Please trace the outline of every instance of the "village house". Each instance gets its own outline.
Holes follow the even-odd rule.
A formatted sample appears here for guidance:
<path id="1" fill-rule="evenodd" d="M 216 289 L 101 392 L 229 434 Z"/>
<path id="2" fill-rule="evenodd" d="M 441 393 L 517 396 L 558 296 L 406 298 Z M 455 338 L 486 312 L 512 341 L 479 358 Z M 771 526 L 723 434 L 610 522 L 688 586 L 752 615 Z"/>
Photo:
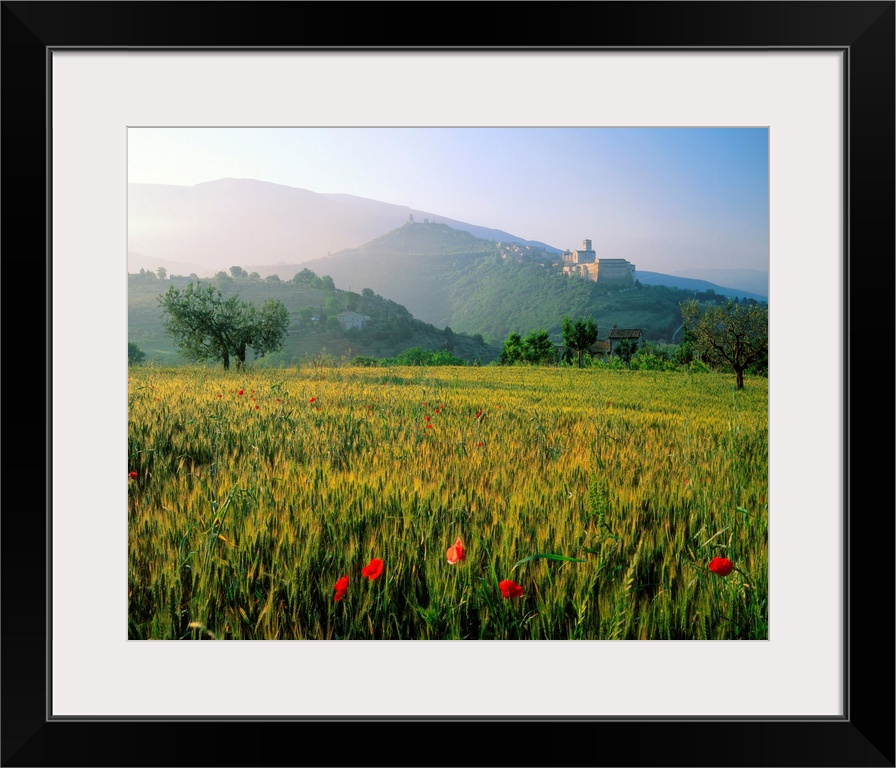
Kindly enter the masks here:
<path id="1" fill-rule="evenodd" d="M 353 328 L 362 329 L 371 318 L 366 315 L 351 311 L 344 311 L 334 316 L 343 330 L 348 330 Z"/>
<path id="2" fill-rule="evenodd" d="M 608 354 L 612 357 L 614 344 L 624 340 L 629 340 L 634 342 L 636 348 L 642 343 L 642 334 L 640 329 L 620 329 L 614 324 L 607 336 L 607 342 L 609 346 Z"/>
<path id="3" fill-rule="evenodd" d="M 634 342 L 636 349 L 643 341 L 641 329 L 620 329 L 614 324 L 608 335 L 607 340 L 599 340 L 590 346 L 586 350 L 593 358 L 606 362 L 612 357 L 614 344 L 624 340 L 630 340 Z M 557 361 L 574 358 L 575 351 L 563 345 L 556 345 Z"/>

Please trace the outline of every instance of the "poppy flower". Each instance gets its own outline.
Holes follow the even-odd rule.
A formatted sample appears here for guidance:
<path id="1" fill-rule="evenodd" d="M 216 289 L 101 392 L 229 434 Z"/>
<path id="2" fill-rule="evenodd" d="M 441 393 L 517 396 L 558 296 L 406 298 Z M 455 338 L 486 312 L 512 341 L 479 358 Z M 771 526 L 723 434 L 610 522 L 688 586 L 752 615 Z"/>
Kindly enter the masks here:
<path id="1" fill-rule="evenodd" d="M 499 587 L 505 600 L 522 596 L 523 590 L 521 586 L 514 582 L 509 580 L 504 580 L 499 583 Z"/>
<path id="2" fill-rule="evenodd" d="M 314 403 L 316 401 L 316 397 L 312 397 L 309 399 L 309 403 Z"/>
<path id="3" fill-rule="evenodd" d="M 243 389 L 239 389 L 237 393 L 240 397 L 241 396 L 244 394 L 244 390 Z"/>
<path id="4" fill-rule="evenodd" d="M 733 563 L 728 558 L 716 557 L 713 558 L 708 567 L 711 572 L 721 576 L 728 576 L 732 571 L 734 567 Z"/>
<path id="5" fill-rule="evenodd" d="M 138 477 L 138 473 L 136 471 L 132 471 L 128 474 L 131 479 L 135 479 Z"/>
<path id="6" fill-rule="evenodd" d="M 342 577 L 335 583 L 334 588 L 336 592 L 334 596 L 334 601 L 340 601 L 344 596 L 347 590 L 348 583 L 348 579 L 347 575 Z"/>
<path id="7" fill-rule="evenodd" d="M 447 551 L 447 560 L 449 564 L 454 564 L 465 559 L 466 558 L 465 549 L 461 538 L 457 538 L 453 546 L 450 547 Z"/>
<path id="8" fill-rule="evenodd" d="M 372 581 L 379 577 L 382 573 L 384 564 L 382 559 L 374 558 L 361 570 L 362 576 L 369 578 Z"/>

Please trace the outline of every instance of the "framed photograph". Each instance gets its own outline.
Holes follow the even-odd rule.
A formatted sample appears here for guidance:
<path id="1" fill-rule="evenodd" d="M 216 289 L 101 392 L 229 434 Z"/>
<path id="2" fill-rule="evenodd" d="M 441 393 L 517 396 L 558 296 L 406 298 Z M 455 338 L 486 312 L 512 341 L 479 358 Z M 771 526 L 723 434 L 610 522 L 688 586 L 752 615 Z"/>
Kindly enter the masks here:
<path id="1" fill-rule="evenodd" d="M 44 465 L 45 516 L 8 504 L 5 525 L 3 765 L 274 765 L 283 761 L 270 736 L 286 736 L 296 764 L 379 765 L 475 762 L 493 765 L 615 765 L 894 766 L 893 653 L 878 642 L 893 635 L 893 515 L 876 490 L 892 471 L 871 431 L 892 397 L 890 376 L 875 374 L 889 354 L 878 342 L 892 321 L 894 236 L 894 2 L 595 3 L 431 6 L 441 32 L 465 45 L 415 44 L 349 45 L 329 42 L 337 29 L 431 31 L 422 7 L 393 4 L 221 3 L 156 3 L 2 3 L 5 226 L 8 257 L 45 230 L 46 340 L 46 449 L 40 462 L 8 445 L 20 466 Z M 139 642 L 125 630 L 128 614 L 123 453 L 129 410 L 124 343 L 127 339 L 128 134 L 135 128 L 604 128 L 761 129 L 768 140 L 769 374 L 768 629 L 752 642 L 603 640 L 524 642 Z M 497 45 L 471 29 L 470 9 L 499 13 L 514 45 Z M 483 739 L 464 737 L 462 754 L 455 751 L 458 724 L 481 724 Z M 432 745 L 422 758 L 403 724 L 424 729 Z M 315 15 L 315 30 L 289 22 L 294 13 Z M 530 728 L 520 740 L 506 725 Z"/>

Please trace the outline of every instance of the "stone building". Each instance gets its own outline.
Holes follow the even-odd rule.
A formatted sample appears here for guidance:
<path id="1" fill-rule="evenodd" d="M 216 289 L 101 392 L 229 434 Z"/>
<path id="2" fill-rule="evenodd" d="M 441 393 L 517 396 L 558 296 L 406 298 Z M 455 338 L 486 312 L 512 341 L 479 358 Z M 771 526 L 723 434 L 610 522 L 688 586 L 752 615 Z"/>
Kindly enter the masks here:
<path id="1" fill-rule="evenodd" d="M 564 252 L 563 257 L 564 264 L 579 264 L 594 263 L 596 259 L 596 253 L 592 247 L 592 241 L 584 238 L 582 248 L 578 250 Z"/>
<path id="2" fill-rule="evenodd" d="M 563 252 L 563 272 L 568 275 L 572 275 L 601 284 L 626 285 L 634 285 L 635 279 L 635 265 L 624 259 L 617 259 L 597 258 L 590 239 L 584 239 L 582 249 Z"/>

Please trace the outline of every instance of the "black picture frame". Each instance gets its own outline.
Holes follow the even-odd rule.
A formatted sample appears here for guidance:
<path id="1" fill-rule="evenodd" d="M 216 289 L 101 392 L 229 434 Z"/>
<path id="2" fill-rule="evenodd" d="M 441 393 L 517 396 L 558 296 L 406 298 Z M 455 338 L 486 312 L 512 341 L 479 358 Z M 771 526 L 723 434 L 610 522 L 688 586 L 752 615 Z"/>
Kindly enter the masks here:
<path id="1" fill-rule="evenodd" d="M 32 423 L 6 445 L 12 500 L 3 514 L 2 559 L 2 766 L 469 765 L 766 766 L 895 766 L 893 517 L 890 492 L 893 465 L 889 437 L 872 434 L 893 405 L 891 334 L 894 306 L 894 25 L 896 2 L 799 2 L 541 2 L 454 4 L 239 2 L 3 2 L 0 10 L 2 69 L 2 235 L 7 262 L 30 255 L 6 280 L 18 296 L 6 305 L 21 330 L 23 283 L 34 288 L 38 271 L 46 291 L 46 309 L 39 316 L 33 302 L 25 303 L 28 332 L 6 357 L 30 367 L 38 328 L 45 338 L 46 417 L 42 429 Z M 843 376 L 846 638 L 843 718 L 450 718 L 242 719 L 53 719 L 48 714 L 49 478 L 51 459 L 52 390 L 50 300 L 52 287 L 48 211 L 50 51 L 62 48 L 144 48 L 231 49 L 238 48 L 434 48 L 508 50 L 555 48 L 617 50 L 754 48 L 844 51 L 847 100 L 845 111 L 845 328 L 840 328 L 807 298 L 807 333 L 844 334 L 845 360 L 823 360 L 805 377 Z M 6 377 L 6 405 L 15 408 L 13 424 L 25 416 L 18 374 Z M 31 487 L 46 488 L 45 512 L 17 501 L 17 487 L 30 497 Z M 707 677 L 695 681 L 711 691 L 724 682 Z M 795 552 L 811 576 L 811 553 Z M 30 450 L 31 434 L 43 436 L 43 446 Z"/>

